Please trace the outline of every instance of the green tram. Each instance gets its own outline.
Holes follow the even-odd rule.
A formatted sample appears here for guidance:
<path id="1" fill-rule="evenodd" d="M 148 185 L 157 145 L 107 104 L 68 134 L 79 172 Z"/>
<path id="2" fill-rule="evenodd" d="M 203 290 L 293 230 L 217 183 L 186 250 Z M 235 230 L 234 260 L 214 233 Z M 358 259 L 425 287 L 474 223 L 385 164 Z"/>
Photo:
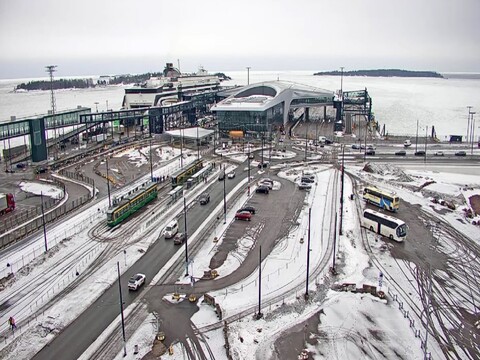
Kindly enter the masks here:
<path id="1" fill-rule="evenodd" d="M 195 161 L 184 167 L 171 175 L 172 187 L 173 188 L 174 188 L 185 183 L 187 179 L 191 177 L 194 174 L 203 168 L 203 160 L 195 160 Z"/>
<path id="2" fill-rule="evenodd" d="M 157 184 L 155 183 L 149 182 L 141 186 L 140 189 L 133 191 L 116 203 L 114 199 L 114 204 L 107 212 L 107 224 L 112 227 L 115 226 L 134 213 L 156 198 L 158 193 Z"/>

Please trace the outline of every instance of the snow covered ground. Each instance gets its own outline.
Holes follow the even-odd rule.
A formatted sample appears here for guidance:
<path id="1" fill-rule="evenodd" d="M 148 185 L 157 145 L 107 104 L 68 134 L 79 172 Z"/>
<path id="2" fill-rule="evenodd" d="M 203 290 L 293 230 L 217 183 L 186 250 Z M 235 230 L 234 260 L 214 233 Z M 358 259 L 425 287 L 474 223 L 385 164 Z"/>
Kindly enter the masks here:
<path id="1" fill-rule="evenodd" d="M 362 242 L 355 201 L 345 200 L 343 234 L 338 238 L 337 263 L 340 274 L 333 279 L 326 269 L 311 279 L 312 301 L 303 301 L 303 291 L 294 289 L 305 282 L 306 243 L 299 240 L 305 238 L 308 227 L 308 209 L 312 208 L 312 219 L 321 219 L 325 214 L 325 203 L 330 195 L 327 190 L 334 170 L 328 166 L 316 166 L 307 170 L 316 174 L 316 184 L 309 192 L 303 209 L 298 220 L 298 227 L 288 234 L 262 263 L 262 293 L 264 298 L 277 300 L 261 310 L 265 317 L 255 321 L 251 315 L 229 324 L 229 346 L 235 359 L 263 359 L 274 358 L 273 343 L 295 324 L 301 324 L 313 316 L 319 317 L 318 331 L 304 334 L 309 344 L 305 345 L 316 359 L 357 358 L 361 353 L 364 358 L 411 359 L 422 359 L 421 338 L 415 336 L 415 329 L 425 333 L 418 320 L 413 329 L 404 309 L 399 309 L 399 301 L 391 299 L 391 295 L 399 295 L 395 284 L 386 276 L 379 285 L 381 269 L 371 262 Z M 72 282 L 78 272 L 84 271 L 105 245 L 91 242 L 87 230 L 104 219 L 104 211 L 109 203 L 106 199 L 61 226 L 48 231 L 48 238 L 57 240 L 48 256 L 38 255 L 43 245 L 43 235 L 23 250 L 3 257 L 0 262 L 16 264 L 10 270 L 15 273 L 0 293 L 0 302 L 13 294 L 19 294 L 10 303 L 10 308 L 0 311 L 1 331 L 7 337 L 1 344 L 0 358 L 9 359 L 30 358 L 58 332 L 79 314 L 117 279 L 116 264 L 120 263 L 122 274 L 141 256 L 140 250 L 146 250 L 158 237 L 158 232 L 127 248 L 126 256 L 122 250 L 90 277 L 96 281 L 81 284 L 61 301 L 33 319 L 22 321 L 56 293 Z M 459 222 L 457 218 L 464 218 L 462 207 L 444 214 L 421 192 L 411 190 L 413 186 L 423 184 L 429 179 L 435 179 L 430 191 L 452 198 L 466 197 L 480 193 L 480 176 L 460 177 L 445 173 L 418 171 L 404 171 L 412 180 L 404 187 L 398 180 L 397 168 L 391 167 L 391 173 L 366 174 L 359 166 L 347 166 L 347 170 L 360 177 L 388 189 L 395 189 L 402 199 L 420 206 L 422 210 L 449 223 L 479 244 L 478 228 L 466 222 Z M 211 294 L 221 306 L 225 318 L 256 305 L 258 291 L 258 270 L 241 282 Z M 127 343 L 127 358 L 120 352 L 116 359 L 138 359 L 149 351 L 156 333 L 153 316 L 149 316 Z M 62 265 L 62 261 L 74 254 L 79 258 L 47 288 L 40 287 L 39 292 L 26 294 L 22 291 L 37 278 Z M 375 285 L 390 295 L 388 302 L 369 295 L 328 290 L 333 282 Z M 327 239 L 323 222 L 311 221 L 311 270 L 319 262 Z M 220 276 L 225 276 L 241 266 L 241 260 L 250 245 L 249 237 L 239 239 L 239 253 L 231 254 L 219 271 Z M 225 359 L 224 336 L 220 329 L 205 333 L 209 347 L 217 359 Z M 199 329 L 218 321 L 213 308 L 201 303 L 199 312 L 192 319 Z M 207 255 L 213 244 L 206 244 L 195 258 L 191 271 L 194 277 L 200 277 L 210 261 Z M 291 166 L 279 175 L 294 182 L 304 167 L 294 169 Z M 10 315 L 16 316 L 19 328 L 14 336 L 7 331 L 6 321 Z M 388 253 L 378 253 L 382 266 L 389 268 L 398 266 Z M 427 348 L 434 358 L 444 358 L 435 341 L 430 341 Z M 376 250 L 387 241 L 367 232 L 368 240 Z M 174 354 L 170 359 L 186 359 L 181 344 L 174 344 Z M 98 341 L 107 338 L 111 331 L 121 331 L 118 318 Z M 223 151 L 224 156 L 231 156 L 234 163 L 245 159 L 245 155 Z M 353 192 L 351 179 L 346 176 L 345 195 Z M 22 297 L 31 303 L 29 311 L 19 302 Z M 214 231 L 220 239 L 227 226 L 222 226 Z M 86 359 L 98 344 L 94 344 L 82 357 Z M 291 295 L 281 296 L 287 288 L 295 290 Z M 400 286 L 410 286 L 407 279 L 400 279 Z M 139 354 L 133 355 L 134 344 L 139 346 Z M 233 220 L 234 212 L 227 214 L 227 221 Z M 35 260 L 26 257 L 36 250 Z M 164 168 L 156 170 L 157 175 L 166 172 Z M 80 307 L 77 298 L 81 296 L 83 301 Z M 189 241 L 193 241 L 197 234 L 192 234 Z M 247 200 L 245 194 L 238 202 Z M 183 255 L 180 249 L 176 256 Z"/>

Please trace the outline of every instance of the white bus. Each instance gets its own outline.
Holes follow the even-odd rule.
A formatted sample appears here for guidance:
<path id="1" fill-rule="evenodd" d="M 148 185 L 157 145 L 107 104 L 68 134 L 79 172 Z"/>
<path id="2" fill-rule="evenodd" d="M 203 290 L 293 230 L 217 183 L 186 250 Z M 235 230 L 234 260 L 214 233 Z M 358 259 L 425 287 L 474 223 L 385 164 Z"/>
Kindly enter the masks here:
<path id="1" fill-rule="evenodd" d="M 365 209 L 361 221 L 361 225 L 366 228 L 377 233 L 396 241 L 401 242 L 406 238 L 407 232 L 407 227 L 404 221 L 369 209 Z"/>

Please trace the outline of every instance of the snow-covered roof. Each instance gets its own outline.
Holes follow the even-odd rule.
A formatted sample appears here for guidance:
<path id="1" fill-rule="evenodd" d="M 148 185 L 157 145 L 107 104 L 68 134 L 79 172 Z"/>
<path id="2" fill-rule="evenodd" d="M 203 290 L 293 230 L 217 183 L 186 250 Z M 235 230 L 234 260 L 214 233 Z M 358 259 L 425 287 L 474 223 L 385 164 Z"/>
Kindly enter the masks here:
<path id="1" fill-rule="evenodd" d="M 202 138 L 206 136 L 212 135 L 214 132 L 214 130 L 210 130 L 199 127 L 192 127 L 190 128 L 181 129 L 166 131 L 165 133 L 174 137 L 181 137 L 189 139 L 193 139 Z"/>

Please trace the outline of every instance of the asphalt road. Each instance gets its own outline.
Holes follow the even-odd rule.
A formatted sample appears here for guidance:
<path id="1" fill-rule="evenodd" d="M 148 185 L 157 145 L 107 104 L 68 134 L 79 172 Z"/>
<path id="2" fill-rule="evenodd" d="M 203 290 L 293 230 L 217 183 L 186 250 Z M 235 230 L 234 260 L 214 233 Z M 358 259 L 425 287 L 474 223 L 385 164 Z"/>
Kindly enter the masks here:
<path id="1" fill-rule="evenodd" d="M 52 342 L 42 349 L 33 359 L 77 359 L 88 347 L 94 341 L 98 338 L 105 329 L 120 314 L 118 282 L 111 286 L 90 306 L 74 321 L 55 337 Z M 140 292 L 128 292 L 126 287 L 129 277 L 136 273 L 145 273 L 148 283 L 170 259 L 179 248 L 170 241 L 159 239 L 148 250 L 120 279 L 125 307 L 129 305 L 139 296 Z M 210 188 L 211 198 L 210 203 L 206 206 L 194 205 L 187 213 L 188 228 L 190 233 L 202 224 L 210 213 L 223 198 L 223 182 L 214 181 Z M 226 181 L 226 190 L 228 194 L 241 179 L 241 175 L 237 175 L 235 179 Z M 184 228 L 182 215 L 178 218 L 180 230 Z M 147 206 L 144 213 L 149 211 Z M 141 212 L 135 216 L 142 216 Z"/>

